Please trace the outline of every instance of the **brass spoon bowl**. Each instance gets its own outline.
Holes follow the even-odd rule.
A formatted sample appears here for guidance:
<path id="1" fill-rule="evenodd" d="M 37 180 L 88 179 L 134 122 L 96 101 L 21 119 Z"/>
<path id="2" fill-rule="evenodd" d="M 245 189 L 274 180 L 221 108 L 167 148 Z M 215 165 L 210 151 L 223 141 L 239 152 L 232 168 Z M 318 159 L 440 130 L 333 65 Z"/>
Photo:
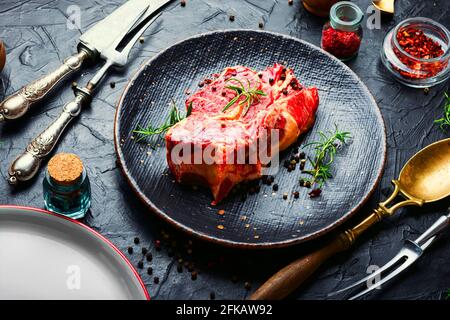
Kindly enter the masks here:
<path id="1" fill-rule="evenodd" d="M 376 8 L 382 12 L 392 14 L 394 14 L 394 0 L 373 0 L 372 3 L 374 6 Z"/>
<path id="2" fill-rule="evenodd" d="M 395 188 L 391 196 L 385 201 L 379 204 L 369 216 L 357 225 L 337 235 L 334 239 L 317 250 L 293 262 L 278 272 L 259 288 L 249 299 L 253 300 L 282 299 L 292 292 L 301 284 L 331 256 L 339 252 L 349 249 L 358 237 L 370 227 L 380 221 L 385 217 L 393 215 L 398 208 L 411 205 L 421 206 L 425 203 L 435 202 L 450 196 L 450 138 L 429 145 L 417 153 L 405 164 L 400 173 L 398 180 L 392 180 Z M 399 194 L 404 200 L 389 206 Z"/>

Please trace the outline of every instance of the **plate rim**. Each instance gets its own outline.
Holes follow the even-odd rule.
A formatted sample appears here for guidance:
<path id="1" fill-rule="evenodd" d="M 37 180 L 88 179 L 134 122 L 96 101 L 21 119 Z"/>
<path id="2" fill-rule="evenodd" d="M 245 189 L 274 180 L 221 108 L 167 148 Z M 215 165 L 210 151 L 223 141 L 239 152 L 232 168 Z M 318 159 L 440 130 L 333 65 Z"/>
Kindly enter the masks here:
<path id="1" fill-rule="evenodd" d="M 155 55 L 143 62 L 139 68 L 134 73 L 124 88 L 116 105 L 116 110 L 114 120 L 114 146 L 120 170 L 133 191 L 148 209 L 177 229 L 197 238 L 228 247 L 244 249 L 265 249 L 282 248 L 294 245 L 315 239 L 334 230 L 355 215 L 363 205 L 367 203 L 381 181 L 386 163 L 387 155 L 387 135 L 385 122 L 381 111 L 374 97 L 366 85 L 352 69 L 340 60 L 321 48 L 305 40 L 288 35 L 272 31 L 248 29 L 222 29 L 197 34 L 182 39 L 168 46 L 160 51 Z M 342 66 L 350 73 L 361 86 L 375 106 L 375 112 L 382 127 L 383 138 L 381 142 L 383 148 L 382 163 L 378 171 L 376 179 L 371 188 L 364 198 L 354 207 L 333 223 L 315 232 L 310 233 L 300 237 L 279 241 L 252 243 L 228 240 L 209 235 L 201 231 L 194 230 L 180 223 L 158 208 L 140 189 L 124 163 L 123 153 L 120 147 L 120 137 L 118 136 L 119 118 L 119 114 L 122 109 L 124 99 L 133 85 L 135 81 L 148 65 L 158 58 L 170 49 L 185 42 L 216 34 L 233 33 L 238 33 L 240 32 L 251 32 L 263 34 L 267 34 L 299 42 L 321 52 Z"/>
<path id="2" fill-rule="evenodd" d="M 77 220 L 43 209 L 25 206 L 19 205 L 0 205 L 0 209 L 16 209 L 38 213 L 43 214 L 47 214 L 57 218 L 61 218 L 82 228 L 92 234 L 100 240 L 108 245 L 126 264 L 131 270 L 138 281 L 139 285 L 140 285 L 145 297 L 145 300 L 150 300 L 150 296 L 146 287 L 142 279 L 137 271 L 132 264 L 120 250 L 109 240 L 104 236 L 90 227 L 83 223 Z"/>

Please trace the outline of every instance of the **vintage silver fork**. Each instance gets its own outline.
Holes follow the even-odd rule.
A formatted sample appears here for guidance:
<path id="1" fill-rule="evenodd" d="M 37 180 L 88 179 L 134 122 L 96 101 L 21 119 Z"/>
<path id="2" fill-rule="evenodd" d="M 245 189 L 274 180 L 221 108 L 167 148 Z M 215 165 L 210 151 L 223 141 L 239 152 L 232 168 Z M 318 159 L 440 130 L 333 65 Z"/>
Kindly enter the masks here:
<path id="1" fill-rule="evenodd" d="M 92 99 L 94 90 L 98 85 L 111 67 L 122 67 L 126 65 L 131 49 L 142 34 L 158 17 L 161 13 L 153 17 L 148 5 L 126 29 L 102 54 L 106 62 L 88 83 L 84 88 L 74 87 L 75 99 L 65 105 L 59 117 L 55 120 L 36 138 L 27 146 L 26 150 L 13 161 L 9 168 L 9 183 L 14 185 L 21 181 L 27 181 L 34 177 L 38 170 L 42 161 L 54 148 L 57 144 L 61 135 L 71 121 L 79 115 L 83 107 L 88 106 Z"/>
<path id="2" fill-rule="evenodd" d="M 328 296 L 334 296 L 344 292 L 361 286 L 371 280 L 373 284 L 360 292 L 350 297 L 349 300 L 354 300 L 368 293 L 394 278 L 414 263 L 423 253 L 436 239 L 441 232 L 450 225 L 450 214 L 442 216 L 428 229 L 414 241 L 406 240 L 404 246 L 397 255 L 382 267 L 375 272 L 355 283 L 347 287 L 329 294 Z M 381 278 L 381 280 L 374 283 L 373 280 L 385 274 L 387 274 Z"/>

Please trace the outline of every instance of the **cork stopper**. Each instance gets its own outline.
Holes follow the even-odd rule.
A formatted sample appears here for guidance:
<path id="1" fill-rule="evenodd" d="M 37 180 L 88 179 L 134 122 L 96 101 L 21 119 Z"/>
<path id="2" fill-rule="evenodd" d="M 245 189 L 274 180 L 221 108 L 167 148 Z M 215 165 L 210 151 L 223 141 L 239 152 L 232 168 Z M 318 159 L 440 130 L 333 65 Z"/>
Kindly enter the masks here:
<path id="1" fill-rule="evenodd" d="M 74 154 L 66 153 L 59 153 L 50 159 L 48 166 L 48 173 L 51 179 L 56 183 L 62 185 L 68 186 L 72 185 L 76 183 L 81 179 L 83 171 L 83 164 L 80 158 Z"/>

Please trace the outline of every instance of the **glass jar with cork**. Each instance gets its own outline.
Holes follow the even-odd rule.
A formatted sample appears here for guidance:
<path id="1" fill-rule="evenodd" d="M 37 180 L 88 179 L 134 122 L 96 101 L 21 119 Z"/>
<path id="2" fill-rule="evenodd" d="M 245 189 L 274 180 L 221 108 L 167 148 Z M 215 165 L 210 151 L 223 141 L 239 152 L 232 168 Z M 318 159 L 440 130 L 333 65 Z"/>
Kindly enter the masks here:
<path id="1" fill-rule="evenodd" d="M 74 154 L 66 153 L 61 153 L 56 155 L 49 161 L 43 183 L 45 208 L 50 211 L 72 218 L 77 219 L 84 217 L 91 204 L 91 195 L 89 179 L 83 164 L 80 158 Z"/>

